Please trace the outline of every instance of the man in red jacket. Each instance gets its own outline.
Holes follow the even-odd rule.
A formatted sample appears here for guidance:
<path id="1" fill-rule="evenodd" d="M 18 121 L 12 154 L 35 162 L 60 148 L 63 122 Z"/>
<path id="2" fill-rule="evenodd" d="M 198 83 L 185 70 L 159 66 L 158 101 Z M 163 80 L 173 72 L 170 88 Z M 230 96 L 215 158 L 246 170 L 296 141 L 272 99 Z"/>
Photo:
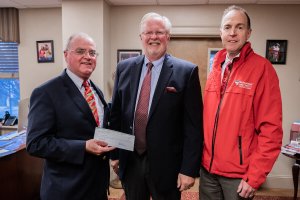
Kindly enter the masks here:
<path id="1" fill-rule="evenodd" d="M 253 198 L 255 192 L 266 179 L 267 174 L 271 171 L 273 165 L 279 155 L 282 141 L 282 104 L 278 78 L 274 69 L 270 62 L 266 59 L 254 53 L 248 40 L 251 34 L 251 26 L 250 19 L 247 13 L 243 8 L 235 6 L 231 6 L 224 11 L 224 13 L 221 24 L 220 33 L 224 49 L 218 52 L 215 57 L 213 65 L 213 69 L 208 78 L 205 89 L 204 98 L 204 145 L 202 163 L 200 187 L 200 198 L 205 200 L 214 199 L 236 200 L 242 198 L 249 199 Z"/>

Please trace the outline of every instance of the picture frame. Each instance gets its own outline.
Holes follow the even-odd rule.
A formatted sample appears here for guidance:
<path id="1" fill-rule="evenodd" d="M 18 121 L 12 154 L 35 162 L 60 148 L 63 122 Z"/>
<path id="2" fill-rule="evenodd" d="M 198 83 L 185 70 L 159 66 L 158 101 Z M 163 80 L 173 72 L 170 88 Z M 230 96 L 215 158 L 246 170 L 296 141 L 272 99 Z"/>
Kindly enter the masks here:
<path id="1" fill-rule="evenodd" d="M 286 64 L 287 50 L 287 40 L 267 40 L 266 43 L 266 58 L 273 64 Z"/>
<path id="2" fill-rule="evenodd" d="M 142 50 L 138 49 L 118 49 L 117 52 L 117 63 L 121 61 L 129 58 L 138 56 L 142 54 Z"/>
<path id="3" fill-rule="evenodd" d="M 212 69 L 212 66 L 214 58 L 217 52 L 221 50 L 223 48 L 208 48 L 208 56 L 207 71 L 207 78 Z"/>
<path id="4" fill-rule="evenodd" d="M 44 40 L 42 41 L 36 41 L 37 57 L 38 64 L 39 63 L 53 63 L 54 61 L 54 47 L 53 40 Z"/>

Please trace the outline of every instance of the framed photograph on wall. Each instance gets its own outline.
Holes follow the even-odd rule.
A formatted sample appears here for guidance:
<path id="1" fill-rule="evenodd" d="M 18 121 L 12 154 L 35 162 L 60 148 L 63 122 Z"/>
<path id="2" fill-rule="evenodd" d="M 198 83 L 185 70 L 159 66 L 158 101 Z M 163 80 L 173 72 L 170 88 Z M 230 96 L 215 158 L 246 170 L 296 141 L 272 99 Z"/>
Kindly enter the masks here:
<path id="1" fill-rule="evenodd" d="M 286 64 L 287 48 L 287 40 L 267 40 L 266 45 L 266 58 L 273 64 Z"/>
<path id="2" fill-rule="evenodd" d="M 54 49 L 53 40 L 45 40 L 43 41 L 36 41 L 37 57 L 37 59 L 38 63 L 53 63 L 54 61 Z"/>
<path id="3" fill-rule="evenodd" d="M 142 50 L 138 49 L 133 50 L 125 49 L 118 49 L 117 52 L 117 63 L 122 60 L 128 59 L 129 58 L 138 56 L 142 54 Z"/>
<path id="4" fill-rule="evenodd" d="M 208 76 L 212 69 L 213 60 L 217 52 L 223 48 L 208 48 L 208 57 L 207 72 L 207 76 Z"/>

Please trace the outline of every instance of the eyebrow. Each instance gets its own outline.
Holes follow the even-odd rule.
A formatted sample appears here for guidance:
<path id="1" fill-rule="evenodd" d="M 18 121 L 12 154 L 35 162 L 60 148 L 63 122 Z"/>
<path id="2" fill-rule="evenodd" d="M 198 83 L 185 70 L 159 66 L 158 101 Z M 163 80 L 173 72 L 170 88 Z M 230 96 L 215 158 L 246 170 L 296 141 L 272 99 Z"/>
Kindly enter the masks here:
<path id="1" fill-rule="evenodd" d="M 223 27 L 234 26 L 247 26 L 247 25 L 243 23 L 239 23 L 235 25 L 233 25 L 229 23 L 227 24 L 223 24 Z"/>

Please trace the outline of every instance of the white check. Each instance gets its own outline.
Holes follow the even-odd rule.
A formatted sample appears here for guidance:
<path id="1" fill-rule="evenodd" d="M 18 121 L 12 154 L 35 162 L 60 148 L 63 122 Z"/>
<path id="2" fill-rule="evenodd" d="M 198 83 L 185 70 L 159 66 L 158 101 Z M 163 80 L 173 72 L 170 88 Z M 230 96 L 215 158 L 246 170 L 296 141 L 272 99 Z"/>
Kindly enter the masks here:
<path id="1" fill-rule="evenodd" d="M 101 128 L 96 128 L 95 131 L 94 138 L 105 142 L 110 146 L 116 147 L 122 149 L 133 151 L 134 147 L 134 144 L 135 136 L 112 130 Z"/>

